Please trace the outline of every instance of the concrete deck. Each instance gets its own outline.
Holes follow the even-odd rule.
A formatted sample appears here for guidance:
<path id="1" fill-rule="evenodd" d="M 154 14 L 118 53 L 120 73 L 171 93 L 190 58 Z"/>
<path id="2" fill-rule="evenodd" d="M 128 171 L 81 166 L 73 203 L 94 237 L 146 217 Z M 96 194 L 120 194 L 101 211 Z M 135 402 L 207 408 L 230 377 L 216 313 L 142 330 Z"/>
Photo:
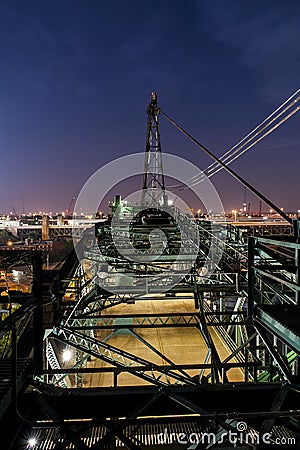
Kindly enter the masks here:
<path id="1" fill-rule="evenodd" d="M 204 363 L 207 352 L 207 347 L 199 330 L 193 327 L 184 327 L 167 328 L 162 328 L 136 329 L 135 332 L 173 362 L 179 364 L 199 364 Z M 192 298 L 191 299 L 169 300 L 154 300 L 138 301 L 134 304 L 124 304 L 112 307 L 107 312 L 107 314 L 116 314 L 121 316 L 125 314 L 170 313 L 190 313 L 194 312 L 194 302 Z M 100 330 L 96 336 L 101 340 L 106 340 L 110 345 L 134 354 L 151 362 L 161 365 L 168 364 L 164 359 L 149 348 L 135 336 L 129 334 L 127 330 L 122 330 L 116 334 L 109 330 Z M 108 387 L 113 386 L 113 374 L 109 373 L 85 375 L 84 385 L 87 387 Z M 210 327 L 210 332 L 219 354 L 222 362 L 231 352 L 223 341 L 218 333 L 216 328 Z M 118 385 L 123 386 L 143 385 L 149 383 L 133 374 L 123 373 L 118 376 Z M 243 381 L 243 371 L 237 368 L 233 368 L 227 374 L 230 382 Z M 91 367 L 106 367 L 110 365 L 98 359 L 94 359 L 88 363 Z M 188 373 L 193 376 L 199 374 L 199 370 L 189 370 Z M 232 362 L 237 362 L 233 357 Z M 208 369 L 204 374 L 209 374 Z"/>

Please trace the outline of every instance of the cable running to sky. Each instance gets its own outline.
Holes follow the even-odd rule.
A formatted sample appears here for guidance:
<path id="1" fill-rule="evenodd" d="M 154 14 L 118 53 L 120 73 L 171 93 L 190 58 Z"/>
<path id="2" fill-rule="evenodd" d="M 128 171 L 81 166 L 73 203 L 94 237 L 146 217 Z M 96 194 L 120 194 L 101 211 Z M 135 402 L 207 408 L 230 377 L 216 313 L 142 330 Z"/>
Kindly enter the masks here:
<path id="1" fill-rule="evenodd" d="M 234 146 L 219 158 L 224 164 L 229 165 L 238 158 L 271 133 L 296 113 L 300 108 L 300 89 L 299 89 L 283 103 L 271 114 Z M 187 180 L 185 185 L 184 183 L 168 186 L 169 189 L 175 189 L 184 190 L 194 186 L 203 181 L 206 177 L 210 178 L 224 168 L 219 162 L 215 161 L 204 169 L 202 173 Z"/>
<path id="2" fill-rule="evenodd" d="M 259 198 L 265 202 L 271 208 L 291 224 L 293 224 L 293 219 L 291 218 L 285 213 L 276 205 L 270 200 L 261 193 L 232 169 L 224 162 L 217 157 L 207 148 L 196 139 L 189 133 L 178 124 L 174 120 L 161 110 L 160 109 L 160 113 L 172 124 L 195 144 L 215 161 L 219 165 L 223 168 L 242 184 Z"/>

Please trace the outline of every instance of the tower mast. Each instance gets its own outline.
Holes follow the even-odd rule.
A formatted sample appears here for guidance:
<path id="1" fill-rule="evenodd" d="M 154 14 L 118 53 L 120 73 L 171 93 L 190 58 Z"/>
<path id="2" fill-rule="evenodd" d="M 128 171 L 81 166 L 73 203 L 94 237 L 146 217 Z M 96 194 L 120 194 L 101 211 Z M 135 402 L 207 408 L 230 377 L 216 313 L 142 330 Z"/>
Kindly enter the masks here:
<path id="1" fill-rule="evenodd" d="M 162 161 L 162 156 L 159 125 L 158 116 L 160 112 L 157 102 L 157 96 L 156 92 L 152 92 L 150 102 L 147 109 L 148 120 L 147 124 L 146 143 L 143 181 L 142 200 L 142 205 L 148 208 L 157 208 L 167 204 L 167 197 L 165 191 L 165 184 Z"/>

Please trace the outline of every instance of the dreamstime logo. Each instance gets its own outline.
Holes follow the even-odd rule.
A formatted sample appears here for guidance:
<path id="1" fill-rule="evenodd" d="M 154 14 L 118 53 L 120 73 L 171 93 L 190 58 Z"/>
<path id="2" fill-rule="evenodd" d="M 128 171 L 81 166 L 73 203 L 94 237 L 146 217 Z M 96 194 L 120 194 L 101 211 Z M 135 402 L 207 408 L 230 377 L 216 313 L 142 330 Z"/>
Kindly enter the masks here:
<path id="1" fill-rule="evenodd" d="M 230 448 L 234 447 L 238 444 L 244 444 L 252 446 L 256 446 L 260 444 L 271 445 L 296 445 L 296 440 L 292 437 L 275 437 L 270 433 L 259 433 L 254 430 L 248 429 L 247 423 L 243 421 L 232 423 L 231 424 L 232 429 L 227 430 L 221 429 L 217 432 L 193 432 L 188 434 L 183 432 L 178 433 L 170 432 L 166 427 L 163 432 L 156 435 L 157 444 L 171 444 L 188 445 L 187 449 L 192 450 L 197 448 L 199 444 L 211 445 L 222 444 L 226 443 L 230 444 Z"/>
<path id="2" fill-rule="evenodd" d="M 193 219 L 190 209 L 184 200 L 170 191 L 166 190 L 164 196 L 160 190 L 149 188 L 147 195 L 154 200 L 150 206 L 163 218 L 171 218 L 176 225 L 176 252 L 169 243 L 170 237 L 158 223 L 153 222 L 146 237 L 147 245 L 140 247 L 133 242 L 132 224 L 138 215 L 142 222 L 147 219 L 148 205 L 142 202 L 142 190 L 136 190 L 130 193 L 115 210 L 110 225 L 110 231 L 111 241 L 119 263 L 119 267 L 123 267 L 122 271 L 117 268 L 112 255 L 107 253 L 107 248 L 101 247 L 101 241 L 95 248 L 94 258 L 98 265 L 97 283 L 113 294 L 119 294 L 123 287 L 125 294 L 127 286 L 138 286 L 140 295 L 147 294 L 154 287 L 156 293 L 167 291 L 180 282 L 193 268 L 199 254 L 200 243 L 198 226 Z M 200 276 L 209 277 L 215 270 L 222 255 L 226 236 L 225 217 L 224 209 L 220 198 L 213 184 L 195 165 L 181 157 L 164 153 L 164 175 L 182 183 L 201 174 L 203 182 L 190 188 L 193 194 L 210 214 L 212 220 L 205 245 L 209 242 L 209 247 L 206 251 L 205 263 L 201 265 Z M 97 170 L 87 181 L 82 188 L 77 198 L 74 211 L 97 212 L 106 195 L 121 182 L 137 175 L 143 175 L 145 152 L 132 154 L 116 159 Z M 76 234 L 74 225 L 73 232 L 73 241 L 76 250 Z M 78 252 L 78 258 L 83 257 Z"/>

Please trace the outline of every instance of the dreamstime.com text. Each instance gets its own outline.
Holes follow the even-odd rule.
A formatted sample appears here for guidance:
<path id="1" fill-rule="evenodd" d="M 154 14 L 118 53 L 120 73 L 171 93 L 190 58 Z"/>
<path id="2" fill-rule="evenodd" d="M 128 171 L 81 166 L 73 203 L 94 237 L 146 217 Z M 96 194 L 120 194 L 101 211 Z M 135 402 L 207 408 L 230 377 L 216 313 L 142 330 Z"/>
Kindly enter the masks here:
<path id="1" fill-rule="evenodd" d="M 248 425 L 244 422 L 237 422 L 236 426 L 236 430 L 229 430 L 227 431 L 223 430 L 216 433 L 210 432 L 203 432 L 197 433 L 195 432 L 187 434 L 182 432 L 178 433 L 170 432 L 166 427 L 163 432 L 157 435 L 157 440 L 158 444 L 167 444 L 190 445 L 191 450 L 195 445 L 202 444 L 219 444 L 228 443 L 234 445 L 241 443 L 245 444 L 256 445 L 262 444 L 269 445 L 295 445 L 296 441 L 294 437 L 275 437 L 270 433 L 265 433 L 261 434 L 248 430 Z"/>

